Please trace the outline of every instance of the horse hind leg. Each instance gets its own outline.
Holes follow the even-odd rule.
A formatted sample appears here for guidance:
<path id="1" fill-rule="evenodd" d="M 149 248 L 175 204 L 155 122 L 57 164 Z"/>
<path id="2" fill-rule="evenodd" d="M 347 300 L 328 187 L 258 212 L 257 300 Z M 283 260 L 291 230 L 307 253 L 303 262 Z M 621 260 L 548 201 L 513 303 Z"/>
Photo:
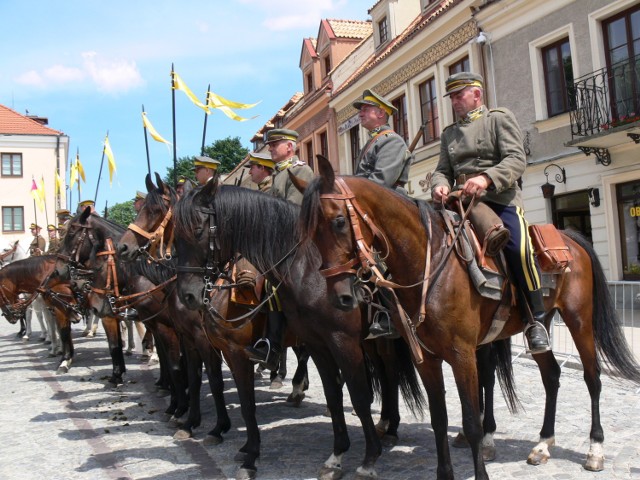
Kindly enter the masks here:
<path id="1" fill-rule="evenodd" d="M 305 397 L 305 391 L 309 388 L 308 367 L 308 363 L 309 355 L 305 348 L 301 346 L 294 346 L 292 348 L 298 360 L 298 365 L 292 381 L 292 391 L 286 401 L 287 406 L 299 407 Z"/>

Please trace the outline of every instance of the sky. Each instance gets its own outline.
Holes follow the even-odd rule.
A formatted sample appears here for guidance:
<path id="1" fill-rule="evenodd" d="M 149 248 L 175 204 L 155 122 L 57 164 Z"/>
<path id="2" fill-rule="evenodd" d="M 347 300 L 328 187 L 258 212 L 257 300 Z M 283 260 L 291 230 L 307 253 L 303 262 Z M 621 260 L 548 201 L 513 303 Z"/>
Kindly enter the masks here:
<path id="1" fill-rule="evenodd" d="M 213 111 L 207 121 L 206 145 L 227 137 L 239 137 L 244 147 L 251 148 L 250 138 L 296 93 L 303 90 L 299 61 L 303 39 L 317 36 L 321 19 L 369 20 L 368 10 L 376 0 L 230 0 L 224 1 L 206 0 L 112 0 L 108 2 L 93 0 L 0 0 L 0 18 L 5 19 L 0 34 L 0 103 L 20 113 L 48 117 L 50 127 L 69 136 L 69 161 L 74 161 L 77 151 L 86 173 L 86 183 L 82 183 L 82 199 L 95 197 L 104 141 L 107 132 L 117 168 L 111 187 L 105 158 L 97 198 L 98 209 L 132 199 L 137 190 L 146 191 L 144 180 L 147 171 L 147 159 L 141 115 L 143 104 L 149 120 L 161 136 L 172 142 L 172 116 L 171 65 L 196 96 L 203 100 L 207 89 L 229 100 L 244 103 L 261 102 L 252 109 L 235 111 L 243 117 L 258 117 L 244 122 L 233 121 L 219 111 Z M 183 92 L 175 91 L 177 158 L 200 154 L 205 112 L 193 104 Z M 173 165 L 173 149 L 148 136 L 151 170 L 166 176 L 166 168 Z M 78 195 L 74 188 L 72 210 L 77 205 Z"/>

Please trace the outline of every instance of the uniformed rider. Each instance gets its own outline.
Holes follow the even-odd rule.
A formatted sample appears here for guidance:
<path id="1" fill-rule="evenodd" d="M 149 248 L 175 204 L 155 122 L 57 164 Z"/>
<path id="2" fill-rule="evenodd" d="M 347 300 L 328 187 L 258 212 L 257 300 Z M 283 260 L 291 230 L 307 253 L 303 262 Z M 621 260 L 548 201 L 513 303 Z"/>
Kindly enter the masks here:
<path id="1" fill-rule="evenodd" d="M 46 242 L 44 238 L 40 235 L 41 227 L 35 223 L 30 224 L 31 235 L 34 237 L 29 247 L 29 252 L 30 256 L 36 256 L 41 255 L 45 252 Z"/>

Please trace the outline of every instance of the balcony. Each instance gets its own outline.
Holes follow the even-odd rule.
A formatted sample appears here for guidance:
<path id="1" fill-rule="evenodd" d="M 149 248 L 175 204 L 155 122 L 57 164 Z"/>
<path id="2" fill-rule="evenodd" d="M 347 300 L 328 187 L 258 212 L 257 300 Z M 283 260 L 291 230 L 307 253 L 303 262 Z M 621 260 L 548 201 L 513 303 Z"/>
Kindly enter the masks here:
<path id="1" fill-rule="evenodd" d="M 580 148 L 587 156 L 594 152 L 597 162 L 606 166 L 611 164 L 609 148 L 631 141 L 640 144 L 640 55 L 634 58 L 630 58 L 577 79 L 569 89 L 569 98 L 572 103 L 570 112 L 572 140 L 564 145 Z"/>

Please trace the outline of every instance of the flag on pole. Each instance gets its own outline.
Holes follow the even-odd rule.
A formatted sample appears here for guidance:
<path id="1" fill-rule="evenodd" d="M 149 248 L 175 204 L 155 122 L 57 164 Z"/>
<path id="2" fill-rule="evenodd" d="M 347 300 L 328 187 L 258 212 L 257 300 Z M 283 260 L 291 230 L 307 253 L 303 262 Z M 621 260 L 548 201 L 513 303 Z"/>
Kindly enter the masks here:
<path id="1" fill-rule="evenodd" d="M 46 205 L 45 188 L 45 187 L 43 175 L 42 174 L 40 184 L 38 189 L 39 193 L 40 196 L 44 204 L 45 203 Z"/>
<path id="2" fill-rule="evenodd" d="M 108 159 L 108 164 L 110 179 L 110 187 L 112 184 L 113 173 L 116 171 L 116 166 L 113 153 L 110 144 L 107 134 L 105 138 L 104 147 L 104 152 Z"/>
<path id="3" fill-rule="evenodd" d="M 56 169 L 55 176 L 55 191 L 56 195 L 60 195 L 62 191 L 64 188 L 64 183 L 57 170 Z"/>
<path id="4" fill-rule="evenodd" d="M 209 111 L 207 106 L 203 104 L 189 88 L 184 82 L 178 74 L 172 71 L 173 77 L 173 88 L 176 90 L 180 90 L 184 92 L 195 105 L 207 112 Z"/>
<path id="5" fill-rule="evenodd" d="M 76 157 L 76 162 L 77 172 L 80 178 L 86 183 L 85 171 L 81 163 L 79 157 L 79 153 Z"/>
<path id="6" fill-rule="evenodd" d="M 154 140 L 158 142 L 168 144 L 166 145 L 171 145 L 171 143 L 162 137 L 156 130 L 148 119 L 146 113 L 147 112 L 142 112 L 142 119 L 144 127 L 145 127 Z"/>
<path id="7" fill-rule="evenodd" d="M 32 179 L 31 194 L 40 211 L 43 211 L 44 209 L 42 198 L 40 195 L 39 188 L 34 178 L 32 176 Z"/>
<path id="8" fill-rule="evenodd" d="M 228 104 L 243 105 L 243 106 L 235 108 L 249 108 L 256 105 L 240 104 L 236 102 L 232 102 L 222 98 L 218 96 L 212 92 L 208 91 L 207 94 L 207 107 L 210 109 L 217 109 L 222 111 L 225 115 L 233 120 L 241 122 L 257 118 L 257 115 L 250 118 L 245 118 L 238 115 L 229 108 Z M 228 103 L 221 103 L 220 100 L 222 100 Z M 210 113 L 210 110 L 207 110 L 207 113 Z"/>
<path id="9" fill-rule="evenodd" d="M 252 104 L 247 104 L 231 101 L 224 98 L 208 90 L 208 106 L 211 108 L 216 108 L 219 106 L 226 106 L 231 108 L 240 109 L 247 109 L 252 108 L 261 103 L 260 101 Z"/>

